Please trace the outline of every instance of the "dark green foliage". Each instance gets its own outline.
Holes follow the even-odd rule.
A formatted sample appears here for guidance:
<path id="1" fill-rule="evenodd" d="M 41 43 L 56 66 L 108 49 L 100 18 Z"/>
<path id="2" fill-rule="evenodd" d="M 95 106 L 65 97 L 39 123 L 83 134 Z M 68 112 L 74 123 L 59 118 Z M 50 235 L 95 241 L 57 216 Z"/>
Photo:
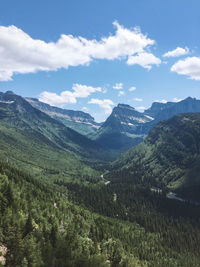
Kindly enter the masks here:
<path id="1" fill-rule="evenodd" d="M 6 260 L 6 266 L 11 267 L 102 267 L 108 266 L 117 267 L 147 266 L 152 267 L 170 267 L 174 266 L 187 267 L 200 266 L 200 206 L 185 202 L 167 199 L 166 194 L 170 188 L 174 188 L 184 197 L 198 199 L 198 190 L 200 185 L 199 172 L 200 114 L 179 115 L 166 122 L 160 123 L 151 132 L 145 142 L 122 155 L 103 176 L 99 176 L 108 166 L 102 161 L 90 159 L 94 151 L 90 146 L 92 142 L 81 142 L 86 139 L 58 122 L 56 122 L 41 112 L 36 110 L 21 98 L 13 94 L 14 103 L 0 103 L 0 114 L 0 156 L 2 160 L 0 164 L 0 254 L 3 247 L 7 250 L 4 256 Z M 90 167 L 81 162 L 85 156 L 88 164 L 96 167 L 101 172 L 95 171 Z M 88 150 L 84 152 L 88 145 Z"/>
<path id="2" fill-rule="evenodd" d="M 153 128 L 144 142 L 136 147 L 123 154 L 113 165 L 113 169 L 119 169 L 119 174 L 120 171 L 128 173 L 128 177 L 137 177 L 136 173 L 139 172 L 138 178 L 147 181 L 145 182 L 151 181 L 151 185 L 158 187 L 163 187 L 167 186 L 170 190 L 175 190 L 187 198 L 199 199 L 198 189 L 193 191 L 193 188 L 199 188 L 200 184 L 200 174 L 199 170 L 200 162 L 200 114 L 196 113 L 197 114 L 183 114 L 175 116 L 167 121 L 163 121 Z M 193 197 L 191 192 L 194 192 Z"/>
<path id="3" fill-rule="evenodd" d="M 70 194 L 74 193 L 74 200 L 84 204 L 92 210 L 111 217 L 110 219 L 90 212 L 71 203 L 64 194 L 52 192 L 47 186 L 28 175 L 1 162 L 0 166 L 2 195 L 6 200 L 6 192 L 9 184 L 14 199 L 6 204 L 6 211 L 1 212 L 0 223 L 0 228 L 2 232 L 1 243 L 7 248 L 6 261 L 6 266 L 49 266 L 53 265 L 57 267 L 74 266 L 158 266 L 198 266 L 199 258 L 198 244 L 200 240 L 200 234 L 195 219 L 193 223 L 184 219 L 173 221 L 169 205 L 169 219 L 163 213 L 162 209 L 166 204 L 162 196 L 154 198 L 151 193 L 134 186 L 129 188 L 128 184 L 111 184 L 98 189 L 96 185 L 87 187 L 76 184 L 66 184 Z M 157 203 L 157 211 L 155 211 L 155 203 Z M 184 229 L 189 229 L 184 235 Z M 116 200 L 112 197 L 115 192 Z M 139 226 L 138 223 L 144 227 Z"/>
<path id="4" fill-rule="evenodd" d="M 52 266 L 60 267 L 71 266 L 97 266 L 101 267 L 106 266 L 106 262 L 110 257 L 110 261 L 113 266 L 122 266 L 115 263 L 129 258 L 129 252 L 125 250 L 126 241 L 123 245 L 123 240 L 124 230 L 128 231 L 133 226 L 124 225 L 119 222 L 115 222 L 97 215 L 91 213 L 75 205 L 68 201 L 65 195 L 53 192 L 44 185 L 25 173 L 10 167 L 6 164 L 0 163 L 0 192 L 6 201 L 9 196 L 6 189 L 10 186 L 13 197 L 11 201 L 5 202 L 6 209 L 1 210 L 0 217 L 0 234 L 1 232 L 0 247 L 4 245 L 7 249 L 6 257 L 6 266 L 10 267 L 35 266 L 33 267 Z M 114 253 L 111 246 L 108 251 L 106 244 L 112 238 Z M 119 252 L 114 242 L 116 241 L 122 253 L 120 257 L 114 254 Z M 118 242 L 119 234 L 122 240 Z"/>
<path id="5" fill-rule="evenodd" d="M 37 109 L 33 107 L 23 98 L 14 94 L 12 94 L 8 93 L 3 94 L 3 98 L 4 102 L 0 102 L 0 131 L 2 143 L 1 145 L 4 150 L 9 149 L 18 149 L 19 153 L 31 152 L 31 149 L 36 150 L 44 157 L 47 156 L 42 153 L 48 146 L 51 150 L 55 150 L 60 153 L 64 153 L 66 157 L 70 159 L 76 157 L 77 159 L 88 163 L 103 162 L 111 156 L 107 150 L 95 142 L 67 127 L 63 124 Z M 9 158 L 13 158 L 14 154 L 13 152 L 12 155 L 5 155 Z M 54 158 L 52 154 L 52 158 Z"/>

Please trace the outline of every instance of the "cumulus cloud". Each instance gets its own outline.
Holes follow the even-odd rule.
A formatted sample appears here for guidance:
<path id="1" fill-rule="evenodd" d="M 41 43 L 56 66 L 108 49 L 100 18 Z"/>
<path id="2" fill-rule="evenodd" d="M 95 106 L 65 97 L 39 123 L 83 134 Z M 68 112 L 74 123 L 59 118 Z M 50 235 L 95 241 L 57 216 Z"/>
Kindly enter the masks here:
<path id="1" fill-rule="evenodd" d="M 141 98 L 134 98 L 133 100 L 137 102 L 142 102 L 144 100 Z"/>
<path id="2" fill-rule="evenodd" d="M 156 100 L 153 102 L 163 103 L 164 104 L 168 102 L 166 99 L 162 99 L 160 100 Z"/>
<path id="3" fill-rule="evenodd" d="M 181 75 L 185 75 L 189 77 L 191 79 L 196 80 L 200 80 L 200 57 L 187 57 L 186 59 L 182 60 L 180 60 L 177 62 L 171 67 L 171 71 L 174 72 L 175 72 Z"/>
<path id="4" fill-rule="evenodd" d="M 102 99 L 92 99 L 87 103 L 90 104 L 95 104 L 100 106 L 100 107 L 104 109 L 105 113 L 106 114 L 110 114 L 112 111 L 112 107 L 114 104 L 112 100 L 108 99 L 100 100 Z"/>
<path id="5" fill-rule="evenodd" d="M 77 102 L 76 97 L 74 97 L 72 92 L 68 91 L 65 91 L 63 92 L 59 95 L 55 93 L 47 92 L 49 91 L 43 91 L 39 96 L 39 100 L 42 102 L 49 104 L 53 106 L 58 106 L 62 107 L 66 105 L 67 104 L 75 104 Z"/>
<path id="6" fill-rule="evenodd" d="M 151 46 L 155 44 L 155 41 L 149 38 L 137 28 L 129 29 L 125 28 L 117 22 L 112 23 L 116 30 L 114 34 L 107 37 L 103 37 L 99 40 L 89 40 L 80 36 L 76 37 L 71 35 L 62 34 L 56 42 L 46 42 L 42 40 L 34 39 L 22 30 L 14 26 L 0 26 L 0 56 L 1 60 L 0 69 L 0 81 L 6 81 L 12 79 L 13 74 L 18 73 L 24 74 L 25 73 L 33 73 L 37 71 L 54 71 L 62 68 L 66 69 L 70 66 L 87 65 L 94 59 L 108 59 L 106 60 L 123 59 L 129 57 L 129 64 L 133 60 L 132 56 L 138 53 L 142 53 Z"/>
<path id="7" fill-rule="evenodd" d="M 125 94 L 124 91 L 119 91 L 118 96 L 121 96 Z"/>
<path id="8" fill-rule="evenodd" d="M 123 88 L 123 83 L 116 83 L 113 87 L 113 89 L 120 90 Z"/>
<path id="9" fill-rule="evenodd" d="M 133 65 L 137 64 L 149 70 L 153 67 L 150 65 L 159 65 L 161 64 L 161 60 L 151 53 L 145 52 L 141 52 L 134 56 L 129 56 L 128 61 L 127 59 L 127 64 L 129 65 Z"/>
<path id="10" fill-rule="evenodd" d="M 131 92 L 136 90 L 136 88 L 137 87 L 133 86 L 129 88 L 130 93 Z"/>
<path id="11" fill-rule="evenodd" d="M 73 94 L 74 96 L 80 98 L 85 98 L 89 96 L 91 94 L 95 92 L 102 92 L 102 88 L 100 87 L 95 87 L 84 85 L 79 84 L 75 84 L 72 86 Z"/>
<path id="12" fill-rule="evenodd" d="M 187 47 L 184 48 L 178 47 L 177 48 L 164 54 L 163 53 L 163 57 L 177 57 L 189 54 L 189 48 Z"/>
<path id="13" fill-rule="evenodd" d="M 62 107 L 66 105 L 67 104 L 73 104 L 77 102 L 77 98 L 85 98 L 89 96 L 91 94 L 95 92 L 102 92 L 102 88 L 100 87 L 94 87 L 85 85 L 77 84 L 73 84 L 72 89 L 74 91 L 62 91 L 60 95 L 46 91 L 42 92 L 39 96 L 39 100 L 45 103 L 47 103 L 53 106 L 60 106 Z"/>

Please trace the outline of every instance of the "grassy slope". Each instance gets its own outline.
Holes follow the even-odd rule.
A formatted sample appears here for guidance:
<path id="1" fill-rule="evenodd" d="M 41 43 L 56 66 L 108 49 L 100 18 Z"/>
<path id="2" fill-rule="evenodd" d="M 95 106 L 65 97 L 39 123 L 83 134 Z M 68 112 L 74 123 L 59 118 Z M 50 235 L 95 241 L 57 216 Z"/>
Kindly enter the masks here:
<path id="1" fill-rule="evenodd" d="M 31 130 L 23 131 L 25 130 L 18 129 L 1 124 L 0 127 L 0 156 L 1 160 L 7 161 L 29 171 L 34 174 L 41 175 L 46 175 L 49 177 L 60 177 L 71 178 L 75 176 L 77 177 L 86 175 L 90 176 L 97 176 L 97 172 L 77 159 L 73 154 L 58 147 L 52 142 L 43 136 Z"/>
<path id="2" fill-rule="evenodd" d="M 71 152 L 75 152 L 76 154 L 85 158 L 92 159 L 96 158 L 101 159 L 105 159 L 105 154 L 107 155 L 110 153 L 105 153 L 105 149 L 93 141 L 90 140 L 84 136 L 65 126 L 61 123 L 50 117 L 44 113 L 34 108 L 26 101 L 22 98 L 18 96 L 14 95 L 13 97 L 14 103 L 10 104 L 0 103 L 0 121 L 6 123 L 15 127 L 24 129 L 31 128 L 42 134 L 56 144 L 56 145 L 68 150 Z"/>
<path id="3" fill-rule="evenodd" d="M 98 153 L 103 157 L 103 149 L 99 146 L 85 137 L 66 127 L 62 124 L 56 121 L 45 114 L 31 107 L 25 103 L 26 106 L 22 103 L 16 107 L 16 103 L 10 104 L 0 103 L 0 156 L 2 160 L 7 161 L 8 158 L 12 164 L 14 163 L 37 174 L 47 174 L 55 177 L 64 175 L 70 177 L 76 176 L 77 177 L 87 175 L 95 176 L 99 174 L 88 165 L 99 162 Z M 84 161 L 88 163 L 87 165 L 80 161 Z"/>

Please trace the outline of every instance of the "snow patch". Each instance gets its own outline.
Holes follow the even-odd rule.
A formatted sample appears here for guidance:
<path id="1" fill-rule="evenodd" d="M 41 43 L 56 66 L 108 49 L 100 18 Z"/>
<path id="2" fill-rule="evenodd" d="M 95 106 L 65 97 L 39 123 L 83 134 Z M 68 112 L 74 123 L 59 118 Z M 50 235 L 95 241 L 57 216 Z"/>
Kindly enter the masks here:
<path id="1" fill-rule="evenodd" d="M 0 100 L 0 103 L 11 104 L 15 102 L 13 101 L 4 101 Z"/>
<path id="2" fill-rule="evenodd" d="M 151 120 L 154 120 L 154 118 L 150 116 L 146 115 L 143 115 L 146 117 Z"/>

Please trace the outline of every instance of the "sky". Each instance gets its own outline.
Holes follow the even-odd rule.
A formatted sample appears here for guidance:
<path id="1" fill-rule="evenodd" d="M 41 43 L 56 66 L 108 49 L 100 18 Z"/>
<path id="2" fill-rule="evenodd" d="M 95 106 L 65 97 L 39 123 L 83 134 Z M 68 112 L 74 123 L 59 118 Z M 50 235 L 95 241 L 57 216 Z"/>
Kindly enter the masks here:
<path id="1" fill-rule="evenodd" d="M 154 0 L 103 0 L 99 1 L 89 0 L 61 0 L 57 1 L 51 0 L 21 0 L 17 1 L 9 0 L 1 0 L 0 5 L 0 92 L 10 90 L 25 97 L 34 97 L 48 104 L 68 109 L 81 110 L 90 113 L 98 121 L 103 121 L 109 116 L 113 107 L 120 103 L 129 104 L 141 112 L 150 107 L 153 102 L 179 101 L 189 96 L 200 99 L 200 17 L 199 13 L 200 7 L 200 0 L 170 0 L 166 1 Z"/>

